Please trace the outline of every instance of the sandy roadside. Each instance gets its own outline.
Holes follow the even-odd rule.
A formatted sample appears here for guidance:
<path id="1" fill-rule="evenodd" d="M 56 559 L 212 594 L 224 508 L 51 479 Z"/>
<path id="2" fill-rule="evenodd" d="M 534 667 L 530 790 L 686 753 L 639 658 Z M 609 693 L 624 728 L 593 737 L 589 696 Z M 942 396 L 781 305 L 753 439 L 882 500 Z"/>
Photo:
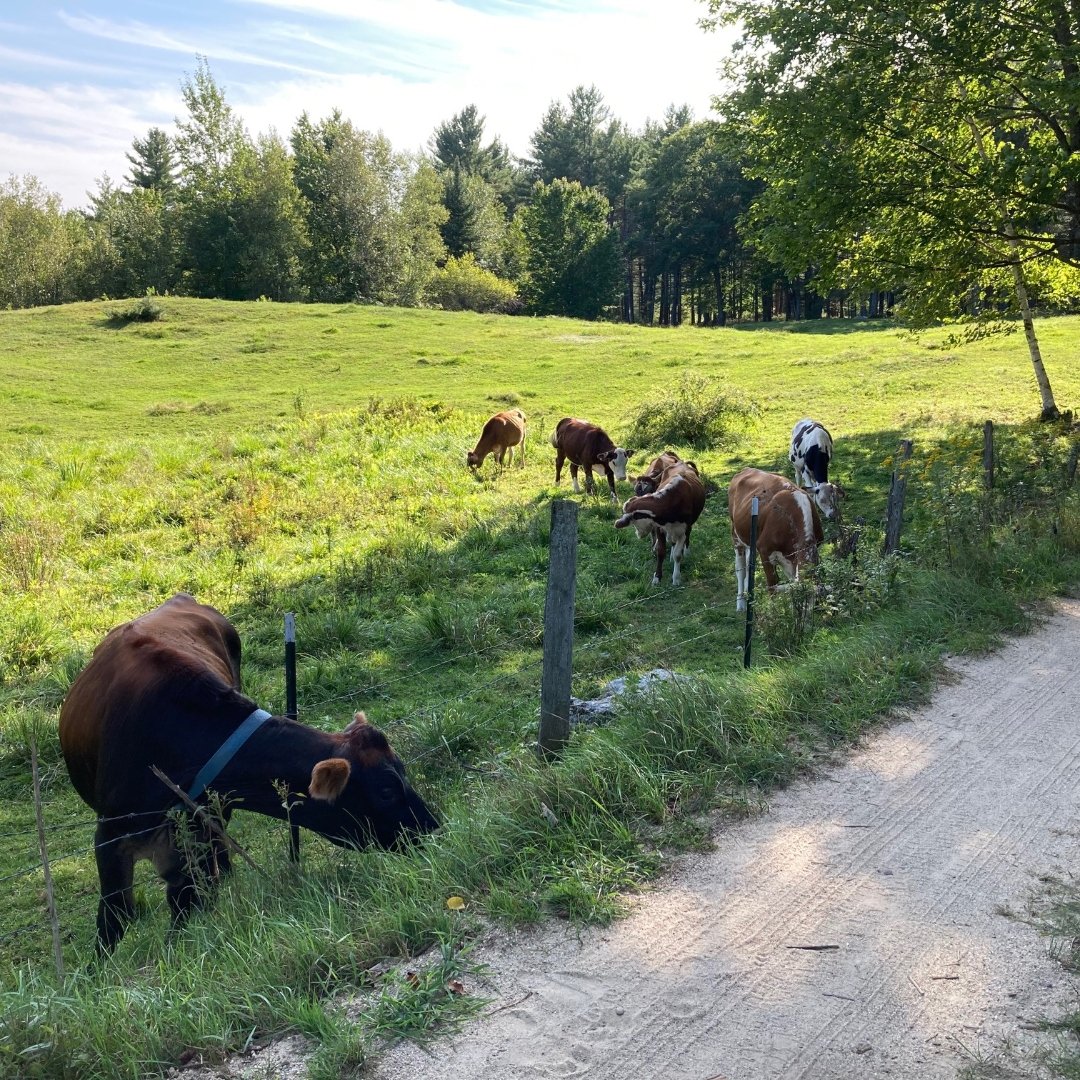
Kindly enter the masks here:
<path id="1" fill-rule="evenodd" d="M 1075 1003 L 1078 983 L 1052 960 L 1031 927 L 1001 911 L 1022 912 L 1041 874 L 1078 872 L 1080 857 L 1080 602 L 1066 600 L 1042 628 L 987 657 L 953 662 L 956 679 L 909 719 L 876 733 L 842 765 L 775 795 L 766 814 L 721 829 L 713 852 L 689 859 L 612 928 L 578 933 L 563 926 L 502 938 L 479 951 L 490 970 L 490 1014 L 426 1051 L 406 1044 L 389 1051 L 367 1074 L 383 1080 L 474 1080 L 587 1076 L 596 1080 L 767 1080 L 771 1078 L 951 1078 L 964 1065 L 1001 1059 L 1003 1042 L 1014 1044 L 1008 1076 L 1037 1076 L 1024 1024 Z M 793 946 L 836 945 L 823 951 Z"/>

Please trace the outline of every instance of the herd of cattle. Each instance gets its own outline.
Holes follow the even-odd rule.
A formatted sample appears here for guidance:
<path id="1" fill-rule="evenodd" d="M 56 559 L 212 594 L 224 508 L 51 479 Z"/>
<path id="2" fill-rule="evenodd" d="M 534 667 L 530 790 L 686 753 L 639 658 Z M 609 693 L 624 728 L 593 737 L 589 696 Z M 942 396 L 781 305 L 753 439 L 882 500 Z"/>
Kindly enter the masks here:
<path id="1" fill-rule="evenodd" d="M 733 476 L 728 489 L 728 504 L 736 562 L 737 610 L 745 610 L 750 530 L 753 500 L 759 499 L 757 549 L 769 589 L 778 587 L 777 569 L 794 579 L 804 565 L 815 562 L 823 536 L 820 516 L 837 519 L 842 489 L 827 479 L 834 446 L 829 432 L 818 422 L 804 418 L 793 428 L 789 456 L 795 475 L 795 483 L 782 476 L 748 467 Z M 634 496 L 623 504 L 623 513 L 614 523 L 617 529 L 633 524 L 640 538 L 651 539 L 656 560 L 653 584 L 659 584 L 667 549 L 672 550 L 672 583 L 678 586 L 692 528 L 705 507 L 706 491 L 695 462 L 683 460 L 669 449 L 652 461 L 645 473 L 634 479 Z M 615 480 L 627 481 L 627 463 L 633 451 L 616 446 L 603 429 L 580 419 L 564 418 L 557 423 L 550 440 L 556 452 L 555 481 L 558 485 L 564 463 L 569 461 L 574 491 L 579 492 L 578 471 L 584 468 L 586 493 L 594 492 L 593 467 L 599 467 L 606 476 L 612 501 L 617 501 Z M 516 446 L 520 465 L 524 464 L 526 417 L 519 408 L 496 413 L 486 423 L 476 447 L 467 454 L 467 464 L 476 470 L 490 454 L 502 465 L 507 452 L 512 463 Z"/>
<path id="2" fill-rule="evenodd" d="M 155 766 L 195 803 L 211 789 L 226 797 L 218 812 L 227 823 L 230 803 L 310 829 L 343 846 L 391 848 L 436 829 L 436 818 L 406 779 L 404 767 L 384 735 L 358 712 L 342 731 L 333 735 L 261 709 L 240 691 L 240 636 L 223 614 L 182 592 L 143 616 L 110 630 L 70 689 L 59 714 L 59 738 L 73 787 L 98 816 L 94 844 L 100 888 L 97 918 L 98 952 L 111 951 L 134 914 L 133 869 L 137 860 L 150 859 L 162 880 L 175 924 L 202 901 L 203 885 L 229 870 L 229 851 L 215 827 L 196 814 L 190 826 L 200 841 L 196 857 L 178 840 L 173 812 L 184 807 L 152 771 Z M 797 482 L 753 468 L 742 469 L 729 483 L 728 500 L 736 559 L 739 610 L 744 608 L 752 500 L 759 499 L 757 547 L 769 587 L 776 587 L 776 568 L 795 578 L 803 565 L 816 560 L 823 533 L 819 513 L 835 518 L 842 490 L 827 480 L 833 442 L 823 425 L 805 419 L 794 428 L 790 456 Z M 693 526 L 704 508 L 707 493 L 695 464 L 667 449 L 638 477 L 614 527 L 633 525 L 641 538 L 652 538 L 658 585 L 668 546 L 674 562 L 672 580 L 677 586 Z M 587 491 L 593 492 L 593 468 L 603 469 L 613 501 L 617 501 L 615 480 L 625 481 L 630 451 L 616 446 L 599 426 L 567 417 L 559 422 L 550 439 L 556 451 L 556 484 L 568 460 L 575 492 L 582 467 Z M 466 462 L 475 469 L 492 453 L 501 464 L 507 452 L 524 464 L 526 417 L 516 408 L 492 416 Z"/>

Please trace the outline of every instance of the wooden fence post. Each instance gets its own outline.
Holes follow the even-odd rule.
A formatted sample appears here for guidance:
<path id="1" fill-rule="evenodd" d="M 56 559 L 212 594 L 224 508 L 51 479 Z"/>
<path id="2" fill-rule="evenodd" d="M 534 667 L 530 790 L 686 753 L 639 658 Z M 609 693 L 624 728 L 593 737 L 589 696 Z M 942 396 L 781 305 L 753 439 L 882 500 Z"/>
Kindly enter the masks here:
<path id="1" fill-rule="evenodd" d="M 47 907 L 51 929 L 54 959 L 58 980 L 62 983 L 65 977 L 65 972 L 53 883 L 47 849 L 42 806 L 36 735 L 31 733 L 30 741 L 33 795 L 38 840 L 45 886 Z"/>
<path id="2" fill-rule="evenodd" d="M 551 756 L 563 747 L 569 738 L 569 717 L 572 665 L 576 578 L 577 528 L 578 504 L 570 500 L 556 500 L 552 503 L 549 554 L 549 573 L 544 615 L 543 658 L 538 746 L 541 756 Z"/>
<path id="3" fill-rule="evenodd" d="M 894 466 L 888 500 L 885 544 L 883 553 L 888 554 L 896 551 L 899 545 L 906 489 L 906 463 L 911 457 L 913 445 L 911 440 L 906 439 L 901 441 Z"/>
<path id="4" fill-rule="evenodd" d="M 284 617 L 285 684 L 286 688 L 286 715 L 289 719 L 298 720 L 296 682 L 296 650 L 294 613 L 288 612 Z M 300 853 L 300 831 L 298 826 L 291 825 L 289 836 L 289 856 L 291 862 L 298 862 Z"/>
<path id="5" fill-rule="evenodd" d="M 987 420 L 984 425 L 983 438 L 983 466 L 985 487 L 988 491 L 993 489 L 994 483 L 994 428 L 993 421 Z"/>

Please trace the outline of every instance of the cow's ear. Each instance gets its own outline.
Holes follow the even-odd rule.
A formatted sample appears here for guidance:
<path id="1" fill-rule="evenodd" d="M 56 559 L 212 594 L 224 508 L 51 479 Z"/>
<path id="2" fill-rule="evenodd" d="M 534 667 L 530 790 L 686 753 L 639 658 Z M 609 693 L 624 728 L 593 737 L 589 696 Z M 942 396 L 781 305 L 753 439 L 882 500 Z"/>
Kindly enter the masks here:
<path id="1" fill-rule="evenodd" d="M 349 724 L 343 731 L 347 734 L 353 732 L 362 727 L 369 725 L 364 711 L 357 711 Z"/>
<path id="2" fill-rule="evenodd" d="M 308 793 L 311 798 L 333 803 L 345 789 L 351 772 L 351 766 L 348 760 L 341 758 L 330 758 L 319 762 L 313 767 Z"/>
<path id="3" fill-rule="evenodd" d="M 600 463 L 605 463 L 613 459 L 615 455 L 615 451 L 606 451 L 597 455 L 597 461 Z"/>

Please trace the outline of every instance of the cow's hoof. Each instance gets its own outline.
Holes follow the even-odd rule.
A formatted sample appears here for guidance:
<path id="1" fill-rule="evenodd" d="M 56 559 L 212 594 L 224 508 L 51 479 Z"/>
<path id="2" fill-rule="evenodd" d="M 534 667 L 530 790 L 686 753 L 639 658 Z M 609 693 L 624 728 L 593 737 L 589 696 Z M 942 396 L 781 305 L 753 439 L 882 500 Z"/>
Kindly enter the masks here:
<path id="1" fill-rule="evenodd" d="M 660 577 L 654 574 L 652 581 L 652 586 L 658 586 L 660 583 Z"/>
<path id="2" fill-rule="evenodd" d="M 737 612 L 742 612 L 746 611 L 747 606 L 745 598 L 738 598 L 737 601 L 736 608 Z"/>

